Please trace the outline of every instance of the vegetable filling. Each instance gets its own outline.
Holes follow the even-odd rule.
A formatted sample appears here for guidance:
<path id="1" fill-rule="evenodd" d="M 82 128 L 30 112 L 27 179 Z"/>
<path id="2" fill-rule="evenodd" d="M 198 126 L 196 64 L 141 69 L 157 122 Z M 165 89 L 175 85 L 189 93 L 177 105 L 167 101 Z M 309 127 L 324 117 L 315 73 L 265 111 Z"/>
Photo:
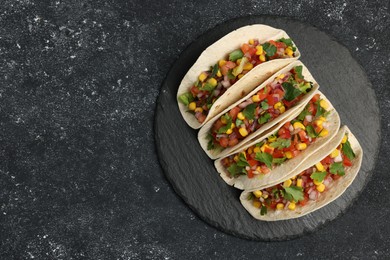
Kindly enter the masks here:
<path id="1" fill-rule="evenodd" d="M 194 114 L 199 123 L 203 123 L 207 116 L 210 109 L 213 104 L 226 90 L 247 73 L 259 64 L 275 59 L 294 57 L 296 48 L 293 44 L 291 39 L 282 38 L 275 41 L 271 40 L 264 43 L 260 44 L 258 40 L 252 39 L 242 45 L 240 49 L 235 50 L 229 54 L 226 60 L 221 60 L 213 66 L 207 71 L 202 72 L 198 77 L 198 79 L 190 89 L 190 91 L 179 96 L 179 101 L 188 107 L 188 111 Z"/>

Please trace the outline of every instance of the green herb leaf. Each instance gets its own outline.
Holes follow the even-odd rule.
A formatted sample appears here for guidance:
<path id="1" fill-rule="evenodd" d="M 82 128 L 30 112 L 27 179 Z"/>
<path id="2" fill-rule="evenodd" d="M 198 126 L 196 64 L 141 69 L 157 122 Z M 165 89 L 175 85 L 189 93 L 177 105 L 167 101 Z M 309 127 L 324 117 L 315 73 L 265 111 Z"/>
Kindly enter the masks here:
<path id="1" fill-rule="evenodd" d="M 244 55 L 242 51 L 240 50 L 242 49 L 238 49 L 234 51 L 229 54 L 229 60 L 232 61 L 236 61 L 238 59 L 242 58 Z"/>
<path id="2" fill-rule="evenodd" d="M 190 92 L 187 92 L 179 96 L 179 98 L 178 98 L 180 102 L 187 106 L 194 100 L 194 98 Z"/>
<path id="3" fill-rule="evenodd" d="M 235 122 L 235 124 L 237 127 L 241 125 L 242 123 L 243 125 L 243 121 L 237 118 Z"/>
<path id="4" fill-rule="evenodd" d="M 243 113 L 246 118 L 251 120 L 254 119 L 255 114 L 256 104 L 252 103 L 252 104 L 247 105 L 243 111 L 242 113 Z"/>
<path id="5" fill-rule="evenodd" d="M 289 38 L 283 38 L 285 37 L 278 39 L 277 42 L 281 42 L 285 43 L 288 47 L 289 46 L 293 47 L 293 44 L 291 39 Z"/>
<path id="6" fill-rule="evenodd" d="M 227 169 L 231 176 L 234 177 L 242 172 L 242 167 L 240 167 L 236 164 L 235 163 L 231 165 L 227 168 Z"/>
<path id="7" fill-rule="evenodd" d="M 342 176 L 346 174 L 345 173 L 344 167 L 342 163 L 343 162 L 336 162 L 338 163 L 334 163 L 330 165 L 330 173 L 335 174 Z"/>
<path id="8" fill-rule="evenodd" d="M 279 199 L 279 190 L 277 188 L 273 188 L 272 192 L 275 198 L 275 199 Z"/>
<path id="9" fill-rule="evenodd" d="M 285 157 L 281 158 L 274 158 L 272 159 L 272 163 L 275 164 L 279 165 L 283 163 L 287 158 Z"/>
<path id="10" fill-rule="evenodd" d="M 264 145 L 265 141 L 261 141 L 263 142 L 256 143 L 255 146 L 256 147 L 262 147 Z"/>
<path id="11" fill-rule="evenodd" d="M 227 124 L 223 126 L 219 129 L 217 133 L 220 134 L 226 133 L 231 127 L 232 122 L 232 118 L 227 114 L 226 114 L 222 116 L 227 122 Z"/>
<path id="12" fill-rule="evenodd" d="M 298 65 L 300 66 L 296 66 L 295 65 L 294 70 L 297 75 L 299 79 L 303 79 L 302 71 L 303 67 L 302 65 Z"/>
<path id="13" fill-rule="evenodd" d="M 320 106 L 320 101 L 321 101 L 320 99 L 316 101 L 317 109 L 317 111 L 315 117 L 319 117 L 323 115 L 327 112 L 325 109 Z"/>
<path id="14" fill-rule="evenodd" d="M 257 154 L 256 152 L 255 160 L 262 162 L 270 169 L 272 168 L 272 160 L 273 158 L 271 154 L 263 152 L 258 152 Z"/>
<path id="15" fill-rule="evenodd" d="M 250 166 L 244 155 L 241 153 L 239 155 L 239 161 L 237 163 L 238 166 L 243 167 Z"/>
<path id="16" fill-rule="evenodd" d="M 251 200 L 255 197 L 252 192 L 250 192 L 247 197 L 247 200 Z"/>
<path id="17" fill-rule="evenodd" d="M 306 116 L 306 115 L 310 115 L 311 113 L 309 112 L 307 107 L 305 107 L 305 109 L 299 114 L 297 118 L 299 121 L 303 121 Z"/>
<path id="18" fill-rule="evenodd" d="M 318 137 L 318 135 L 315 131 L 314 127 L 311 125 L 307 125 L 306 127 L 306 131 L 309 137 L 314 138 Z"/>
<path id="19" fill-rule="evenodd" d="M 258 120 L 259 125 L 260 124 L 264 124 L 269 121 L 269 120 L 271 117 L 272 116 L 268 113 L 264 113 Z"/>
<path id="20" fill-rule="evenodd" d="M 207 137 L 206 137 L 208 141 L 208 145 L 207 148 L 208 150 L 212 150 L 216 148 L 215 147 L 213 139 L 214 139 L 212 134 L 208 133 L 210 134 L 207 134 Z"/>
<path id="21" fill-rule="evenodd" d="M 269 107 L 268 102 L 267 104 L 267 100 L 265 100 L 261 102 L 261 107 L 263 110 L 267 110 Z"/>
<path id="22" fill-rule="evenodd" d="M 228 79 L 230 79 L 231 80 L 236 78 L 235 74 L 234 76 L 232 72 L 233 70 L 234 69 L 230 69 L 229 71 L 228 69 L 228 75 L 227 73 Z"/>
<path id="23" fill-rule="evenodd" d="M 348 141 L 342 145 L 342 151 L 344 154 L 346 156 L 351 160 L 355 158 L 356 155 L 355 154 L 352 149 L 349 141 Z"/>
<path id="24" fill-rule="evenodd" d="M 293 100 L 301 94 L 301 92 L 300 90 L 295 88 L 292 84 L 288 82 L 283 82 L 282 85 L 285 91 L 285 95 L 284 97 L 287 101 L 291 101 Z"/>
<path id="25" fill-rule="evenodd" d="M 316 181 L 318 182 L 322 182 L 325 178 L 325 177 L 327 174 L 327 172 L 325 171 L 323 172 L 315 172 L 310 175 L 310 177 L 311 179 Z"/>
<path id="26" fill-rule="evenodd" d="M 262 43 L 263 49 L 266 53 L 266 56 L 269 57 L 270 57 L 274 56 L 277 50 L 276 46 L 274 46 L 274 45 L 267 42 L 263 44 Z"/>
<path id="27" fill-rule="evenodd" d="M 261 214 L 262 216 L 267 214 L 267 207 L 263 205 L 261 208 L 260 212 L 260 216 Z"/>
<path id="28" fill-rule="evenodd" d="M 218 64 L 215 64 L 212 69 L 212 74 L 211 72 L 210 78 L 214 78 L 215 76 L 218 72 L 219 68 Z"/>
<path id="29" fill-rule="evenodd" d="M 290 147 L 291 143 L 291 140 L 289 139 L 277 138 L 277 140 L 276 141 L 271 143 L 270 146 L 278 149 L 286 148 Z"/>
<path id="30" fill-rule="evenodd" d="M 289 187 L 284 187 L 285 193 L 285 195 L 288 194 L 293 198 L 293 200 L 297 202 L 303 200 L 304 198 L 303 189 L 300 187 L 295 186 L 291 186 Z M 285 198 L 287 199 L 286 195 Z M 288 200 L 292 201 L 289 199 L 288 199 Z"/>

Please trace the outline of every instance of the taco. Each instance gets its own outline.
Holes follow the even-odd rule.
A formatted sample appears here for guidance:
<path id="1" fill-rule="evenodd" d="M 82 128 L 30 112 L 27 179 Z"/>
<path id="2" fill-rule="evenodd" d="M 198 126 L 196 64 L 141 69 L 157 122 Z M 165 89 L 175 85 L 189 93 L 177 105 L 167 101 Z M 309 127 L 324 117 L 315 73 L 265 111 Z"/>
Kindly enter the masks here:
<path id="1" fill-rule="evenodd" d="M 335 137 L 322 149 L 318 151 L 309 158 L 291 174 L 277 184 L 267 185 L 258 189 L 243 192 L 240 197 L 241 203 L 252 216 L 257 219 L 267 221 L 273 221 L 297 218 L 303 216 L 321 208 L 341 196 L 351 184 L 358 173 L 362 162 L 363 152 L 361 147 L 358 141 L 348 128 L 345 126 L 340 129 Z"/>
<path id="2" fill-rule="evenodd" d="M 246 143 L 254 138 L 258 137 L 275 125 L 286 120 L 292 114 L 298 109 L 306 104 L 315 94 L 319 87 L 303 63 L 299 61 L 295 61 L 279 71 L 272 76 L 242 99 L 237 101 L 219 114 L 203 126 L 198 133 L 198 138 L 202 148 L 211 159 L 215 159 L 228 154 L 241 147 Z"/>
<path id="3" fill-rule="evenodd" d="M 283 30 L 273 28 L 269 26 L 258 24 L 242 27 L 226 35 L 203 51 L 201 55 L 183 78 L 177 92 L 178 105 L 181 113 L 186 122 L 194 129 L 200 128 L 204 124 L 231 104 L 235 102 L 260 84 L 271 75 L 282 68 L 300 57 L 300 53 L 291 39 Z"/>
<path id="4" fill-rule="evenodd" d="M 268 131 L 266 135 L 258 139 L 253 140 L 234 152 L 215 161 L 215 167 L 224 181 L 228 184 L 243 190 L 251 189 L 269 184 L 280 182 L 287 175 L 294 171 L 305 159 L 326 145 L 337 133 L 340 126 L 340 119 L 338 114 L 328 99 L 321 92 L 317 92 L 303 108 L 304 109 L 296 110 L 287 120 Z"/>

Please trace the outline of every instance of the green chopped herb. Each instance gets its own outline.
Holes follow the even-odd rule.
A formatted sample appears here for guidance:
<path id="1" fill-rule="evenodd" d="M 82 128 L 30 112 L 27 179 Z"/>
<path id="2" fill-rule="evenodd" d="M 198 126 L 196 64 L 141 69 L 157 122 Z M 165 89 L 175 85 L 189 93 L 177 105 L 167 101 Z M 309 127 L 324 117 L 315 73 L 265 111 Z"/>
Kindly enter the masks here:
<path id="1" fill-rule="evenodd" d="M 320 101 L 321 101 L 320 99 L 316 101 L 317 111 L 315 117 L 319 117 L 323 115 L 327 112 L 325 109 L 320 106 Z"/>
<path id="2" fill-rule="evenodd" d="M 234 76 L 232 72 L 233 70 L 234 69 L 229 69 L 231 70 L 228 70 L 227 76 L 229 77 L 227 78 L 231 80 L 236 78 L 235 74 Z"/>
<path id="3" fill-rule="evenodd" d="M 252 103 L 252 104 L 247 105 L 243 111 L 242 113 L 243 113 L 246 118 L 250 120 L 254 119 L 255 114 L 256 104 Z"/>
<path id="4" fill-rule="evenodd" d="M 318 137 L 318 135 L 315 131 L 314 127 L 311 125 L 307 125 L 306 127 L 306 131 L 309 137 L 314 138 Z"/>
<path id="5" fill-rule="evenodd" d="M 229 54 L 229 60 L 232 61 L 236 61 L 238 59 L 242 58 L 244 55 L 242 51 L 240 50 L 242 49 L 238 49 L 234 51 Z"/>
<path id="6" fill-rule="evenodd" d="M 262 162 L 270 169 L 272 168 L 272 160 L 273 158 L 271 154 L 263 152 L 258 152 L 257 154 L 256 152 L 255 160 Z"/>
<path id="7" fill-rule="evenodd" d="M 306 116 L 306 115 L 310 115 L 311 114 L 308 110 L 308 107 L 304 107 L 306 108 L 299 114 L 297 118 L 299 121 L 303 121 Z"/>
<path id="8" fill-rule="evenodd" d="M 277 140 L 276 141 L 271 143 L 270 146 L 278 149 L 286 148 L 290 147 L 291 143 L 291 140 L 289 139 L 277 138 Z"/>
<path id="9" fill-rule="evenodd" d="M 291 101 L 298 97 L 301 93 L 301 91 L 300 90 L 295 88 L 291 83 L 287 82 L 283 82 L 282 85 L 285 91 L 285 95 L 284 97 L 287 101 Z"/>
<path id="10" fill-rule="evenodd" d="M 208 145 L 207 148 L 208 150 L 212 150 L 216 148 L 215 147 L 213 139 L 213 135 L 209 133 L 208 135 L 207 133 L 207 137 L 206 137 L 208 141 Z"/>
<path id="11" fill-rule="evenodd" d="M 226 125 L 222 126 L 218 131 L 217 133 L 220 134 L 226 133 L 231 127 L 232 122 L 232 118 L 227 114 L 226 114 L 222 116 L 226 121 L 227 122 Z"/>
<path id="12" fill-rule="evenodd" d="M 261 107 L 263 110 L 267 110 L 269 107 L 267 100 L 265 100 L 261 102 Z"/>
<path id="13" fill-rule="evenodd" d="M 302 71 L 303 67 L 302 65 L 298 65 L 300 66 L 296 66 L 295 65 L 294 70 L 297 75 L 299 79 L 303 79 Z"/>
<path id="14" fill-rule="evenodd" d="M 342 151 L 347 158 L 351 160 L 355 158 L 356 155 L 355 154 L 352 149 L 349 141 L 348 141 L 342 145 Z"/>
<path id="15" fill-rule="evenodd" d="M 207 91 L 212 92 L 210 91 L 214 90 L 215 86 L 214 86 L 209 83 L 206 83 L 199 89 L 203 91 Z"/>
<path id="16" fill-rule="evenodd" d="M 239 156 L 239 161 L 237 163 L 238 166 L 243 167 L 250 166 L 244 155 L 245 154 L 240 153 Z"/>
<path id="17" fill-rule="evenodd" d="M 218 72 L 219 68 L 218 64 L 215 64 L 212 68 L 212 74 L 211 72 L 210 78 L 214 78 L 215 76 Z"/>
<path id="18" fill-rule="evenodd" d="M 292 186 L 288 187 L 284 187 L 285 193 L 285 198 L 291 201 L 290 197 L 291 198 L 292 197 L 294 201 L 299 202 L 297 201 L 302 201 L 304 198 L 303 189 L 300 187 L 295 186 Z M 288 196 L 290 198 L 287 198 Z M 286 196 L 287 194 L 287 197 Z"/>
<path id="19" fill-rule="evenodd" d="M 247 200 L 252 200 L 254 197 L 253 193 L 251 192 L 250 192 L 247 197 Z"/>
<path id="20" fill-rule="evenodd" d="M 269 121 L 269 120 L 271 117 L 272 116 L 268 113 L 264 113 L 258 120 L 259 125 L 260 124 L 264 124 Z"/>
<path id="21" fill-rule="evenodd" d="M 344 167 L 342 163 L 343 162 L 336 162 L 338 163 L 334 163 L 330 165 L 330 173 L 335 174 L 342 176 L 346 174 L 345 173 Z"/>
<path id="22" fill-rule="evenodd" d="M 263 205 L 261 208 L 260 213 L 262 216 L 267 214 L 267 207 Z"/>
<path id="23" fill-rule="evenodd" d="M 310 175 L 310 177 L 311 179 L 316 181 L 318 182 L 322 182 L 325 178 L 327 174 L 327 172 L 325 171 L 323 172 L 315 172 Z"/>
<path id="24" fill-rule="evenodd" d="M 187 92 L 179 96 L 179 98 L 178 98 L 180 102 L 187 106 L 194 100 L 194 98 L 190 92 Z"/>
<path id="25" fill-rule="evenodd" d="M 235 124 L 236 126 L 240 126 L 242 123 L 243 125 L 243 121 L 237 118 Z"/>
<path id="26" fill-rule="evenodd" d="M 268 43 L 270 42 L 265 42 L 267 43 L 262 44 L 263 49 L 266 53 L 267 58 L 268 57 L 270 57 L 274 56 L 277 50 L 276 46 L 272 44 Z"/>
<path id="27" fill-rule="evenodd" d="M 275 164 L 279 165 L 283 163 L 287 158 L 285 157 L 281 158 L 274 158 L 272 159 L 272 163 Z"/>

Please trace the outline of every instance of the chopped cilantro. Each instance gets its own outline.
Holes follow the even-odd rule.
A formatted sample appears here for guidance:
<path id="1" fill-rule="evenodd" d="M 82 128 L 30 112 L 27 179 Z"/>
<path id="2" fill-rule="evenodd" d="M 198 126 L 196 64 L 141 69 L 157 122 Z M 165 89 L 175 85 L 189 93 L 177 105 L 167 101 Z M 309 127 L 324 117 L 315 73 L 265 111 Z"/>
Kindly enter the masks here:
<path id="1" fill-rule="evenodd" d="M 227 132 L 231 127 L 232 122 L 232 118 L 227 114 L 226 114 L 222 116 L 226 121 L 227 122 L 226 125 L 222 126 L 218 131 L 218 134 L 222 134 Z"/>
<path id="2" fill-rule="evenodd" d="M 299 79 L 303 79 L 302 70 L 303 68 L 301 64 L 300 66 L 298 66 L 294 67 L 294 70 L 297 75 Z"/>
<path id="3" fill-rule="evenodd" d="M 316 103 L 317 107 L 317 111 L 315 117 L 319 117 L 325 114 L 326 112 L 326 110 L 320 106 L 320 101 L 322 100 L 317 100 Z"/>
<path id="4" fill-rule="evenodd" d="M 338 163 L 334 163 L 330 165 L 330 173 L 335 174 L 342 176 L 345 175 L 344 167 L 342 163 L 343 162 L 336 162 Z"/>
<path id="5" fill-rule="evenodd" d="M 342 151 L 344 154 L 346 156 L 351 160 L 355 158 L 356 155 L 355 154 L 352 149 L 349 141 L 348 141 L 342 145 Z"/>
<path id="6" fill-rule="evenodd" d="M 263 49 L 266 53 L 267 58 L 268 57 L 270 57 L 274 56 L 277 50 L 276 46 L 272 44 L 268 43 L 270 42 L 265 42 L 267 43 L 262 44 Z"/>
<path id="7" fill-rule="evenodd" d="M 307 133 L 309 137 L 314 138 L 318 137 L 318 135 L 315 131 L 314 127 L 311 125 L 307 125 L 306 128 Z"/>
<path id="8" fill-rule="evenodd" d="M 283 163 L 287 158 L 285 157 L 281 158 L 274 158 L 272 159 L 272 163 L 275 164 L 279 165 Z"/>
<path id="9" fill-rule="evenodd" d="M 237 76 L 233 75 L 232 71 L 233 73 L 233 69 L 229 69 L 231 70 L 228 70 L 227 77 L 228 75 L 228 79 L 235 79 L 236 77 Z"/>
<path id="10" fill-rule="evenodd" d="M 290 197 L 291 199 L 291 196 L 293 200 L 297 202 L 302 200 L 304 199 L 303 190 L 301 187 L 293 186 L 289 186 L 291 187 L 284 187 L 285 193 L 285 198 L 291 201 Z"/>
<path id="11" fill-rule="evenodd" d="M 215 64 L 212 68 L 212 72 L 210 76 L 210 78 L 213 78 L 218 72 L 219 68 L 218 64 Z"/>
<path id="12" fill-rule="evenodd" d="M 267 104 L 267 100 L 265 100 L 261 102 L 261 107 L 263 110 L 267 110 L 269 107 L 268 102 Z"/>
<path id="13" fill-rule="evenodd" d="M 237 118 L 235 122 L 236 127 L 237 126 L 241 126 L 239 125 L 243 124 L 243 121 Z"/>
<path id="14" fill-rule="evenodd" d="M 271 143 L 270 146 L 278 149 L 287 148 L 291 145 L 291 140 L 289 139 L 277 138 L 277 140 L 276 141 Z"/>
<path id="15" fill-rule="evenodd" d="M 288 82 L 283 82 L 282 85 L 285 91 L 285 95 L 284 97 L 287 101 L 291 101 L 293 100 L 301 94 L 301 92 L 300 90 L 295 88 L 292 84 Z"/>
<path id="16" fill-rule="evenodd" d="M 250 166 L 244 155 L 245 154 L 240 153 L 239 157 L 239 161 L 237 163 L 238 166 L 243 167 Z"/>
<path id="17" fill-rule="evenodd" d="M 260 215 L 266 215 L 267 213 L 267 208 L 264 204 L 261 208 L 260 213 Z"/>
<path id="18" fill-rule="evenodd" d="M 245 107 L 245 108 L 242 113 L 244 114 L 246 118 L 251 120 L 254 119 L 255 114 L 256 104 L 252 103 Z"/>
<path id="19" fill-rule="evenodd" d="M 322 182 L 324 179 L 327 173 L 326 171 L 322 172 L 315 172 L 310 175 L 310 178 L 318 182 Z"/>
<path id="20" fill-rule="evenodd" d="M 272 160 L 273 158 L 271 154 L 263 152 L 258 152 L 257 154 L 256 152 L 255 160 L 262 162 L 270 169 L 272 168 Z"/>
<path id="21" fill-rule="evenodd" d="M 258 120 L 259 125 L 260 124 L 264 124 L 269 121 L 269 120 L 271 117 L 272 116 L 268 113 L 264 113 Z"/>

